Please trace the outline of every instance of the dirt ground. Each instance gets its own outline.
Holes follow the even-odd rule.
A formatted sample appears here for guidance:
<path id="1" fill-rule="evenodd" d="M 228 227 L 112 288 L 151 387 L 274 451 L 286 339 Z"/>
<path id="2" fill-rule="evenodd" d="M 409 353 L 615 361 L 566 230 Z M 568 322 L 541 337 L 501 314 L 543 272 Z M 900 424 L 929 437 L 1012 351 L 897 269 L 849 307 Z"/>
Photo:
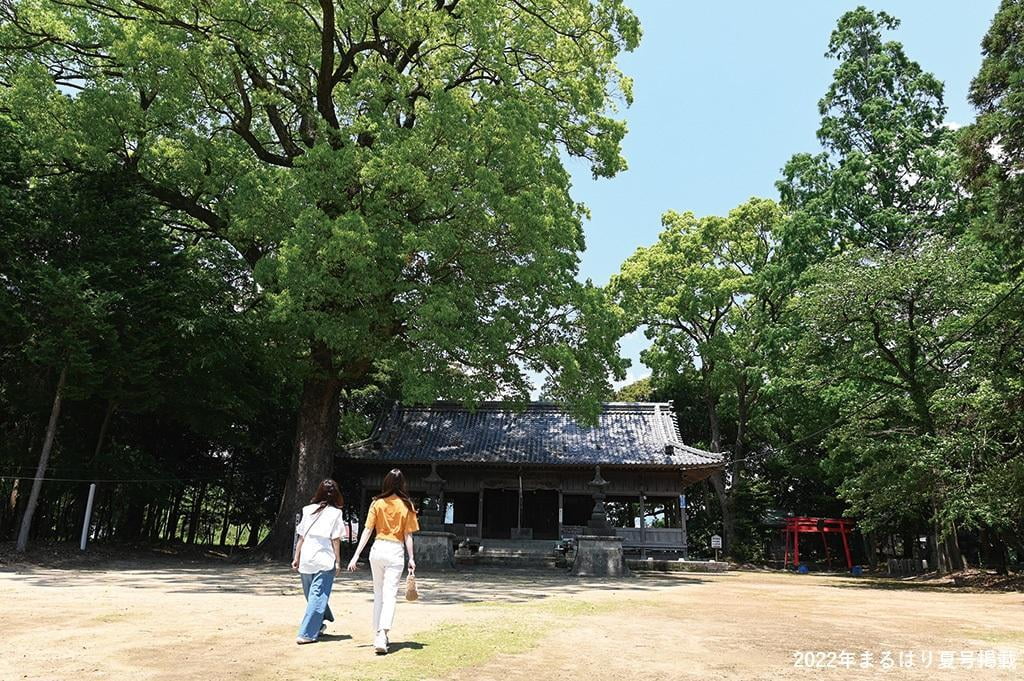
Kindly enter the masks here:
<path id="1" fill-rule="evenodd" d="M 208 681 L 233 678 L 250 681 L 412 679 L 531 681 L 570 678 L 598 681 L 700 679 L 754 680 L 825 679 L 982 679 L 994 681 L 1024 678 L 1024 593 L 976 592 L 861 578 L 757 572 L 637 576 L 619 581 L 576 579 L 557 573 L 474 569 L 452 575 L 420 575 L 421 601 L 398 605 L 391 655 L 375 657 L 370 642 L 371 585 L 367 570 L 338 578 L 331 600 L 337 619 L 320 643 L 298 647 L 293 641 L 304 604 L 296 575 L 280 567 L 136 561 L 74 567 L 8 566 L 0 568 L 0 679 Z"/>

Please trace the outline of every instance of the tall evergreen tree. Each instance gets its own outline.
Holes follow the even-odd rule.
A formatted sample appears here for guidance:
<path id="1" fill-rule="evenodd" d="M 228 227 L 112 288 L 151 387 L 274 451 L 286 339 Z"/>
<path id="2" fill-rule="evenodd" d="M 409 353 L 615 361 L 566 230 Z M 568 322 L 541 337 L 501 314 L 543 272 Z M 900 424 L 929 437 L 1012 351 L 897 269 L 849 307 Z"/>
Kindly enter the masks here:
<path id="1" fill-rule="evenodd" d="M 795 213 L 795 222 L 787 237 L 804 244 L 821 259 L 846 248 L 872 247 L 888 251 L 911 249 L 930 234 L 945 234 L 961 225 L 962 193 L 959 189 L 954 132 L 944 125 L 943 83 L 907 57 L 900 43 L 883 39 L 883 31 L 896 29 L 900 22 L 890 15 L 860 7 L 842 16 L 831 36 L 826 56 L 839 62 L 828 90 L 818 105 L 822 120 L 817 135 L 823 150 L 817 154 L 796 154 L 784 167 L 782 180 L 777 183 L 783 206 Z"/>
<path id="2" fill-rule="evenodd" d="M 982 43 L 983 61 L 979 72 L 970 85 L 969 99 L 979 112 L 976 121 L 965 129 L 961 138 L 967 177 L 975 199 L 976 216 L 975 223 L 984 240 L 999 245 L 1004 262 L 1017 274 L 1024 264 L 1024 127 L 1021 123 L 1024 118 L 1024 3 L 1019 0 L 1003 0 Z"/>

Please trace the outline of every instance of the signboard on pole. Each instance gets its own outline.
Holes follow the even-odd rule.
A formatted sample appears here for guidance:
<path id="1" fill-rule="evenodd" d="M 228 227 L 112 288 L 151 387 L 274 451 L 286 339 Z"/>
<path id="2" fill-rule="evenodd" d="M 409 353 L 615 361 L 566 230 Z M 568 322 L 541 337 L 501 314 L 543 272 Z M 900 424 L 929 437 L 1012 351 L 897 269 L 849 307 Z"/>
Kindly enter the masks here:
<path id="1" fill-rule="evenodd" d="M 719 551 L 722 547 L 722 537 L 716 534 L 711 537 L 711 546 L 715 551 L 715 562 L 718 562 L 719 555 Z"/>
<path id="2" fill-rule="evenodd" d="M 679 496 L 680 505 L 680 509 L 679 513 L 680 517 L 680 526 L 682 531 L 683 545 L 683 556 L 684 560 L 689 560 L 688 549 L 687 520 L 686 495 L 681 493 Z"/>

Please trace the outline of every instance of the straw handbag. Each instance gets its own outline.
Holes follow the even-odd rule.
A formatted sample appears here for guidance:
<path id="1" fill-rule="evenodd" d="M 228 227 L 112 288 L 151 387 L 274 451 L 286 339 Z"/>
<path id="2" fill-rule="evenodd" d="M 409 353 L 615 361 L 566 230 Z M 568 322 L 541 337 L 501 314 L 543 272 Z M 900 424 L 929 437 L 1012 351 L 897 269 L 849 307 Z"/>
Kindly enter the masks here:
<path id="1" fill-rule="evenodd" d="M 414 573 L 410 572 L 407 577 L 406 582 L 406 592 L 405 596 L 407 601 L 415 601 L 420 597 L 417 588 Z"/>

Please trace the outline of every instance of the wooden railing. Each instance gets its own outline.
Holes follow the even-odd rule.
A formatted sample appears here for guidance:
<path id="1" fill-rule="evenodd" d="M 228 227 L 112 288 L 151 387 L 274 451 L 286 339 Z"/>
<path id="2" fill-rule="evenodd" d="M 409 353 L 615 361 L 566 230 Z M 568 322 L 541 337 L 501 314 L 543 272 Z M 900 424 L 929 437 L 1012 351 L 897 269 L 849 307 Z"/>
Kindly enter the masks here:
<path id="1" fill-rule="evenodd" d="M 649 527 L 644 529 L 636 528 L 615 528 L 616 536 L 623 537 L 623 547 L 636 547 L 682 549 L 686 547 L 685 537 L 682 528 L 655 528 Z M 587 534 L 587 526 L 561 525 L 561 538 L 570 538 L 583 534 Z"/>
<path id="2" fill-rule="evenodd" d="M 453 523 L 448 523 L 444 525 L 445 531 L 453 533 L 459 538 L 480 538 L 480 526 L 477 524 Z"/>
<path id="3" fill-rule="evenodd" d="M 650 548 L 683 549 L 687 546 L 682 528 L 657 528 L 649 527 L 643 529 L 643 535 L 640 528 L 615 528 L 616 535 L 623 538 L 623 546 L 627 548 Z M 480 538 L 480 530 L 479 525 L 457 523 L 444 525 L 446 531 L 454 533 L 458 538 Z M 571 538 L 589 533 L 586 526 L 570 525 L 561 525 L 560 537 L 564 539 Z"/>

